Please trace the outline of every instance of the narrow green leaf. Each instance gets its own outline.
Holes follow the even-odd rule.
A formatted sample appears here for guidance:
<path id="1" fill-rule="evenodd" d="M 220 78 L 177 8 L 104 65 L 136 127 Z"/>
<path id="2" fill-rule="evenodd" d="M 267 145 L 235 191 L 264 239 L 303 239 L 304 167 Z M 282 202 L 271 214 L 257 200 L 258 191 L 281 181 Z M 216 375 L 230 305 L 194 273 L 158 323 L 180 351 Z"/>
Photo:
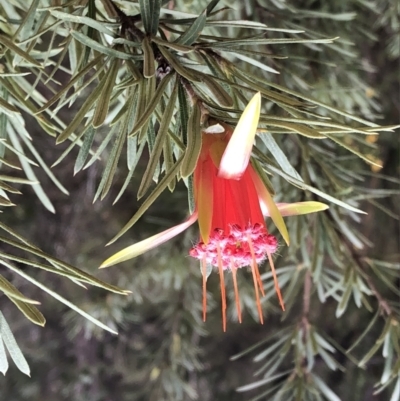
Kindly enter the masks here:
<path id="1" fill-rule="evenodd" d="M 21 301 L 13 297 L 9 297 L 9 298 L 18 308 L 24 315 L 30 321 L 35 324 L 43 327 L 45 325 L 46 321 L 46 320 L 42 313 L 34 306 L 27 303 Z"/>
<path id="2" fill-rule="evenodd" d="M 240 392 L 244 392 L 252 390 L 276 380 L 288 375 L 291 373 L 291 369 L 286 371 L 266 378 L 252 383 L 247 385 L 242 386 L 236 389 L 236 391 Z"/>
<path id="3" fill-rule="evenodd" d="M 29 134 L 19 120 L 13 117 L 10 117 L 10 121 L 14 127 L 15 131 L 19 133 L 19 138 L 21 138 L 40 166 L 54 184 L 58 187 L 60 191 L 67 195 L 69 194 L 68 190 L 65 188 L 55 176 L 51 170 L 47 165 L 39 153 L 35 148 L 32 142 L 29 138 Z"/>
<path id="4" fill-rule="evenodd" d="M 315 225 L 314 232 L 314 238 L 312 258 L 311 265 L 311 271 L 315 282 L 320 282 L 321 278 L 322 268 L 325 254 L 323 249 L 324 244 L 321 225 L 318 220 Z M 324 294 L 324 299 L 327 296 Z"/>
<path id="5" fill-rule="evenodd" d="M 57 140 L 57 144 L 61 143 L 68 139 L 80 125 L 82 121 L 85 117 L 88 111 L 92 108 L 95 103 L 99 98 L 102 92 L 103 86 L 105 85 L 106 75 L 95 89 L 91 93 L 88 97 L 85 102 L 78 111 L 71 122 L 62 133 L 58 136 Z"/>
<path id="6" fill-rule="evenodd" d="M 128 222 L 123 228 L 107 245 L 109 245 L 113 243 L 131 228 L 136 222 L 154 202 L 167 187 L 169 183 L 176 175 L 180 168 L 180 166 L 183 160 L 183 154 L 177 161 L 173 169 L 167 174 L 163 177 L 148 197 L 139 208 L 135 214 Z"/>
<path id="7" fill-rule="evenodd" d="M 26 303 L 35 304 L 40 304 L 39 302 L 26 297 L 11 283 L 5 278 L 1 275 L 0 276 L 0 290 L 2 291 L 8 296 L 24 302 Z"/>
<path id="8" fill-rule="evenodd" d="M 281 44 L 291 44 L 306 43 L 304 44 L 313 43 L 328 44 L 339 38 L 335 37 L 336 38 L 324 39 L 303 39 L 281 38 L 270 38 L 260 39 L 256 38 L 240 39 L 236 39 L 212 42 L 213 43 L 204 43 L 198 44 L 199 47 L 208 48 L 224 48 L 230 47 L 232 48 L 240 46 L 268 45 Z"/>
<path id="9" fill-rule="evenodd" d="M 5 175 L 0 175 L 0 181 L 3 181 L 17 183 L 21 184 L 32 185 L 34 186 L 38 184 L 39 182 L 37 179 L 33 180 L 16 177 Z"/>
<path id="10" fill-rule="evenodd" d="M 3 341 L 0 334 L 0 372 L 4 374 L 2 375 L 5 375 L 9 367 L 8 361 L 4 345 Z"/>
<path id="11" fill-rule="evenodd" d="M 167 74 L 161 81 L 154 94 L 154 95 L 146 106 L 145 99 L 144 100 L 145 95 L 144 90 L 141 97 L 141 93 L 139 93 L 138 104 L 141 105 L 143 111 L 140 113 L 137 113 L 138 119 L 135 124 L 134 128 L 132 130 L 129 134 L 129 137 L 133 135 L 137 132 L 146 124 L 159 103 L 160 100 L 165 91 L 167 86 L 173 75 L 174 74 Z M 142 87 L 146 86 L 142 84 Z M 143 110 L 143 106 L 145 109 Z"/>
<path id="12" fill-rule="evenodd" d="M 143 63 L 143 74 L 145 78 L 149 78 L 155 75 L 155 59 L 152 47 L 148 38 L 149 37 L 145 37 L 142 42 L 143 56 L 144 56 Z"/>
<path id="13" fill-rule="evenodd" d="M 109 36 L 114 37 L 116 34 L 105 26 L 106 24 L 95 20 L 95 19 L 83 16 L 80 16 L 62 12 L 55 9 L 50 8 L 49 11 L 54 17 L 62 20 L 79 24 L 83 24 L 90 27 L 95 29 L 100 32 Z"/>
<path id="14" fill-rule="evenodd" d="M 0 166 L 1 164 L 2 163 L 13 169 L 20 170 L 21 170 L 21 167 L 12 161 L 7 159 L 5 159 L 2 157 L 0 157 Z"/>
<path id="15" fill-rule="evenodd" d="M 72 135 L 72 137 L 76 137 L 72 140 L 72 138 L 71 137 L 71 142 L 69 145 L 62 153 L 52 165 L 51 167 L 53 168 L 66 158 L 66 157 L 72 150 L 77 145 L 82 145 L 82 143 L 81 139 L 86 133 L 91 126 L 90 121 L 85 128 L 78 134 L 76 135 Z"/>
<path id="16" fill-rule="evenodd" d="M 13 237 L 16 238 L 23 243 L 29 246 L 29 247 L 36 248 L 36 246 L 31 243 L 23 237 L 16 232 L 16 231 L 4 224 L 5 223 L 0 222 L 0 228 L 7 232 L 9 234 Z"/>
<path id="17" fill-rule="evenodd" d="M 201 79 L 208 88 L 212 93 L 216 101 L 221 105 L 228 108 L 232 108 L 233 106 L 233 100 L 231 97 L 225 90 L 214 78 L 209 76 L 205 74 L 201 74 Z"/>
<path id="18" fill-rule="evenodd" d="M 270 165 L 264 165 L 264 169 L 269 170 L 270 172 L 278 174 L 288 181 L 291 184 L 304 190 L 308 190 L 313 193 L 329 201 L 354 212 L 359 213 L 365 214 L 365 212 L 344 202 L 309 185 L 299 181 L 288 175 L 279 169 L 269 164 Z M 260 154 L 256 150 L 257 156 Z"/>
<path id="19" fill-rule="evenodd" d="M 257 29 L 269 31 L 273 31 L 289 33 L 303 33 L 303 30 L 288 29 L 280 28 L 272 28 L 262 23 L 254 21 L 240 20 L 229 20 L 223 21 L 225 20 L 217 21 L 218 20 L 213 21 L 209 20 L 206 24 L 208 26 L 219 26 L 231 28 L 242 28 Z"/>
<path id="20" fill-rule="evenodd" d="M 30 376 L 30 370 L 29 366 L 18 345 L 4 316 L 0 311 L 0 337 L 2 340 L 12 359 L 20 371 L 29 376 Z"/>
<path id="21" fill-rule="evenodd" d="M 275 140 L 271 134 L 260 134 L 259 136 L 267 148 L 271 153 L 282 169 L 284 171 L 298 180 L 303 182 L 303 180 L 296 170 L 293 167 L 287 158 L 285 154 L 278 145 Z"/>
<path id="22" fill-rule="evenodd" d="M 127 135 L 131 132 L 138 118 L 138 100 L 139 90 L 136 88 L 132 88 L 131 90 L 130 88 L 131 96 L 129 96 L 127 100 L 128 106 L 126 118 L 127 120 Z M 133 143 L 137 144 L 137 139 L 135 139 L 131 138 L 131 140 L 127 142 Z M 128 154 L 128 166 L 130 165 L 129 160 L 129 151 Z M 130 137 L 128 135 L 128 140 Z"/>
<path id="23" fill-rule="evenodd" d="M 122 130 L 119 129 L 112 148 L 105 168 L 104 169 L 103 174 L 94 198 L 93 202 L 95 202 L 101 194 L 101 199 L 103 199 L 107 194 L 113 179 L 121 152 L 122 151 L 122 147 L 125 141 L 125 136 Z"/>
<path id="24" fill-rule="evenodd" d="M 117 58 L 125 60 L 138 59 L 142 58 L 142 56 L 138 56 L 131 54 L 125 53 L 103 45 L 95 40 L 91 39 L 82 33 L 77 31 L 71 30 L 70 33 L 74 38 L 84 45 L 98 52 L 105 54 L 114 58 Z"/>
<path id="25" fill-rule="evenodd" d="M 375 162 L 365 155 L 341 139 L 335 136 L 331 135 L 325 133 L 325 136 L 329 138 L 329 139 L 343 147 L 363 160 L 370 164 L 378 167 L 382 167 L 381 165 Z"/>
<path id="26" fill-rule="evenodd" d="M 393 366 L 392 368 L 393 359 L 395 352 L 391 343 L 391 336 L 387 335 L 386 339 L 389 341 L 385 341 L 385 346 L 387 343 L 386 351 L 388 352 L 382 353 L 385 359 L 384 366 L 384 367 L 380 381 L 381 384 L 384 384 L 388 382 L 390 378 L 393 373 Z"/>
<path id="27" fill-rule="evenodd" d="M 296 132 L 308 138 L 317 139 L 323 139 L 327 136 L 321 134 L 316 130 L 310 127 L 303 125 L 283 122 L 270 121 L 265 123 L 269 125 L 276 127 L 280 127 L 288 129 L 288 130 Z"/>
<path id="28" fill-rule="evenodd" d="M 375 314 L 373 318 L 371 320 L 368 325 L 363 332 L 346 352 L 346 354 L 351 352 L 357 345 L 361 343 L 361 342 L 373 327 L 377 321 L 380 315 L 380 310 L 378 309 Z"/>
<path id="29" fill-rule="evenodd" d="M 91 82 L 93 80 L 100 74 L 107 64 L 104 59 L 104 55 L 101 55 L 96 57 L 86 66 L 80 71 L 69 81 L 67 85 L 56 94 L 43 106 L 37 111 L 37 115 L 38 114 L 49 108 L 53 104 L 58 100 L 65 94 L 80 80 L 97 65 L 100 64 L 99 68 L 97 70 L 91 77 L 89 81 Z"/>
<path id="30" fill-rule="evenodd" d="M 40 184 L 38 185 L 33 185 L 33 189 L 41 202 L 45 208 L 47 208 L 50 212 L 55 213 L 55 209 L 53 205 Z M 39 182 L 32 168 L 28 162 L 23 158 L 19 156 L 19 160 L 26 176 L 30 182 Z M 10 124 L 8 132 L 10 139 L 14 147 L 18 152 L 23 153 L 23 149 L 15 132 Z M 6 181 L 5 177 L 0 176 L 0 180 Z M 22 180 L 13 179 L 12 182 L 17 182 Z"/>
<path id="31" fill-rule="evenodd" d="M 116 78 L 118 73 L 119 65 L 119 60 L 112 60 L 111 65 L 109 69 L 106 74 L 106 78 L 105 82 L 101 81 L 102 90 L 101 94 L 98 99 L 95 110 L 92 124 L 94 128 L 101 126 L 104 122 L 107 116 L 108 111 L 113 90 L 114 90 Z"/>
<path id="32" fill-rule="evenodd" d="M 200 80 L 199 76 L 198 76 L 197 72 L 194 71 L 183 66 L 181 62 L 170 52 L 165 48 L 162 47 L 164 46 L 159 46 L 159 49 L 172 68 L 180 75 L 190 81 L 199 82 Z"/>
<path id="33" fill-rule="evenodd" d="M 8 38 L 4 35 L 0 33 L 0 43 L 10 50 L 14 52 L 20 56 L 31 64 L 38 67 L 41 67 L 41 64 L 33 58 L 26 52 L 20 48 Z"/>
<path id="34" fill-rule="evenodd" d="M 70 272 L 75 276 L 73 277 L 90 284 L 118 294 L 125 295 L 130 292 L 104 282 L 101 280 L 73 266 L 59 260 L 43 252 L 38 248 L 29 246 L 28 244 L 22 244 L 4 237 L 0 237 L 0 242 L 3 242 L 30 253 L 45 259 L 58 267 Z M 52 272 L 56 274 L 60 274 L 58 271 L 53 269 L 49 266 L 42 265 L 36 262 L 30 262 L 29 260 L 2 253 L 3 256 L 11 260 L 15 260 L 28 265 Z"/>
<path id="35" fill-rule="evenodd" d="M 184 144 L 187 145 L 187 130 L 189 115 L 185 89 L 180 81 L 178 83 L 178 92 L 179 110 L 180 126 L 181 124 L 182 135 Z"/>
<path id="36" fill-rule="evenodd" d="M 257 60 L 253 57 L 249 57 L 245 55 L 238 51 L 236 52 L 229 49 L 225 50 L 227 51 L 231 54 L 232 54 L 239 59 L 253 65 L 254 66 L 259 69 L 261 69 L 270 73 L 276 74 L 280 74 L 280 72 L 269 66 Z"/>
<path id="37" fill-rule="evenodd" d="M 6 101 L 2 98 L 0 96 L 0 108 L 4 109 L 6 111 L 13 112 L 11 113 L 16 113 L 20 114 L 19 110 L 14 106 Z"/>
<path id="38" fill-rule="evenodd" d="M 140 133 L 141 137 L 141 140 L 144 141 L 144 133 L 146 133 L 146 136 L 149 154 L 153 154 L 153 152 L 156 142 L 156 133 L 154 123 L 151 118 L 148 123 L 142 129 Z M 159 159 L 156 163 L 154 170 L 153 178 L 152 178 L 155 183 L 157 183 L 158 182 L 161 171 L 161 160 Z M 161 115 L 158 120 L 161 121 L 162 117 Z M 165 108 L 165 106 L 163 103 L 162 107 Z M 157 116 L 158 118 L 158 113 Z"/>
<path id="39" fill-rule="evenodd" d="M 390 401 L 395 401 L 400 399 L 400 374 L 399 374 L 393 391 L 392 395 L 390 399 Z"/>
<path id="40" fill-rule="evenodd" d="M 174 10 L 173 10 L 169 8 L 161 8 L 161 11 L 166 14 L 169 14 L 177 18 L 172 19 L 164 18 L 163 17 L 163 22 L 168 21 L 168 23 L 172 23 L 181 24 L 185 25 L 194 21 L 194 20 L 198 15 L 196 14 Z"/>
<path id="41" fill-rule="evenodd" d="M 78 173 L 83 167 L 89 154 L 94 138 L 96 133 L 96 129 L 90 124 L 89 125 L 86 133 L 81 147 L 78 154 L 74 167 L 74 175 Z"/>
<path id="42" fill-rule="evenodd" d="M 259 362 L 264 359 L 276 350 L 282 346 L 282 344 L 288 340 L 290 335 L 288 333 L 287 335 L 280 337 L 277 341 L 273 343 L 264 350 L 255 356 L 253 359 L 254 362 Z"/>
<path id="43" fill-rule="evenodd" d="M 125 191 L 135 171 L 135 169 L 139 160 L 141 156 L 146 143 L 145 141 L 142 141 L 136 153 L 135 157 L 136 158 L 131 161 L 131 165 L 129 167 L 130 170 L 120 191 L 115 199 L 113 203 L 113 205 L 118 201 Z"/>
<path id="44" fill-rule="evenodd" d="M 157 33 L 158 28 L 160 11 L 162 2 L 161 0 L 139 0 L 140 10 L 144 27 L 147 34 L 155 36 Z"/>
<path id="45" fill-rule="evenodd" d="M 5 150 L 8 136 L 7 133 L 8 116 L 4 113 L 0 113 L 0 157 L 4 158 L 3 157 L 5 153 Z M 0 85 L 0 97 L 3 101 L 7 101 L 9 96 L 8 95 L 9 93 L 6 88 L 2 85 Z M 0 162 L 0 166 L 1 168 L 1 164 Z"/>
<path id="46" fill-rule="evenodd" d="M 194 51 L 193 47 L 173 42 L 169 42 L 160 38 L 156 37 L 152 37 L 151 40 L 155 43 L 164 47 L 169 48 L 178 52 L 184 53 L 188 53 Z"/>
<path id="47" fill-rule="evenodd" d="M 161 155 L 162 150 L 163 146 L 173 114 L 175 110 L 177 94 L 177 79 L 174 86 L 174 87 L 162 118 L 158 132 L 156 138 L 155 144 L 151 154 L 138 191 L 138 199 L 142 197 L 146 192 L 151 184 L 157 164 Z"/>
<path id="48" fill-rule="evenodd" d="M 206 9 L 207 15 L 210 15 L 213 10 L 218 4 L 220 0 L 211 0 Z"/>
<path id="49" fill-rule="evenodd" d="M 109 124 L 109 126 L 112 126 L 116 124 L 117 123 L 121 122 L 121 120 L 125 120 L 127 117 L 127 113 L 131 108 L 132 98 L 134 102 L 133 96 L 128 96 L 126 100 L 126 101 L 123 102 L 122 106 L 115 116 Z"/>
<path id="50" fill-rule="evenodd" d="M 293 91 L 283 86 L 274 83 L 268 82 L 268 86 L 281 91 L 290 95 L 295 96 L 317 106 L 319 106 L 327 110 L 329 110 L 335 113 L 348 118 L 352 120 L 357 121 L 369 127 L 378 127 L 378 124 L 376 124 L 358 117 L 354 114 L 349 113 L 318 101 L 315 99 L 306 96 L 298 92 Z M 246 73 L 252 79 L 261 83 L 261 80 L 256 76 L 248 72 Z"/>
<path id="51" fill-rule="evenodd" d="M 174 157 L 172 140 L 168 135 L 164 143 L 163 148 L 163 152 L 165 171 L 167 173 L 173 168 L 174 164 Z M 173 179 L 168 186 L 168 188 L 172 193 L 175 189 L 176 183 L 176 179 Z"/>
<path id="52" fill-rule="evenodd" d="M 206 22 L 207 16 L 207 9 L 205 9 L 194 21 L 190 27 L 176 40 L 176 44 L 177 43 L 185 45 L 190 45 L 195 42 L 204 28 Z"/>
<path id="53" fill-rule="evenodd" d="M 314 382 L 319 389 L 329 401 L 341 401 L 341 400 L 325 383 L 320 377 L 312 373 L 310 374 Z"/>
<path id="54" fill-rule="evenodd" d="M 202 141 L 202 135 L 200 127 L 201 113 L 201 109 L 197 102 L 192 106 L 192 112 L 189 118 L 187 128 L 187 147 L 182 164 L 181 170 L 181 174 L 183 178 L 190 176 L 193 172 L 197 163 L 198 158 L 200 154 Z"/>
<path id="55" fill-rule="evenodd" d="M 300 118 L 274 117 L 269 116 L 266 118 L 261 118 L 260 121 L 268 124 L 273 120 L 294 123 L 303 124 L 313 126 L 321 126 L 325 127 L 338 128 L 333 130 L 331 129 L 318 129 L 322 136 L 326 136 L 326 134 L 340 134 L 359 133 L 365 135 L 377 135 L 377 132 L 380 131 L 380 128 L 374 128 L 374 131 L 367 127 L 353 127 L 329 121 L 319 120 L 315 120 Z"/>
<path id="56" fill-rule="evenodd" d="M 18 27 L 13 36 L 13 40 L 15 40 L 21 33 L 21 37 L 22 41 L 24 39 L 30 34 L 35 22 L 35 20 L 37 17 L 37 8 L 39 4 L 39 0 L 33 0 L 23 19 L 20 23 Z"/>
<path id="57" fill-rule="evenodd" d="M 120 124 L 116 124 L 111 128 L 106 136 L 102 141 L 100 145 L 89 161 L 88 161 L 84 167 L 84 169 L 86 169 L 92 165 L 96 160 L 100 159 L 100 156 L 105 149 L 112 138 L 116 133 L 116 131 Z"/>
<path id="58" fill-rule="evenodd" d="M 356 18 L 358 13 L 354 12 L 350 12 L 336 13 L 325 12 L 315 11 L 309 9 L 305 11 L 296 10 L 300 13 L 299 18 L 323 18 L 330 19 L 338 21 L 350 21 Z"/>
<path id="59" fill-rule="evenodd" d="M 235 361 L 252 352 L 261 346 L 267 343 L 278 336 L 278 338 L 286 334 L 292 332 L 293 328 L 291 327 L 287 327 L 283 329 L 282 329 L 277 332 L 276 331 L 273 333 L 264 338 L 255 344 L 251 345 L 250 347 L 239 353 L 234 355 L 229 358 L 230 361 Z"/>
<path id="60" fill-rule="evenodd" d="M 30 91 L 31 86 L 27 80 L 23 78 L 19 77 L 13 78 L 2 78 L 0 73 L 0 80 L 3 87 L 16 99 L 17 103 L 27 111 L 32 112 L 30 113 L 35 114 L 37 110 L 36 106 L 33 102 L 26 98 L 26 93 Z M 51 135 L 51 131 L 49 128 L 53 129 L 53 124 L 45 117 L 41 116 L 40 118 L 37 118 L 37 122 L 46 130 L 46 128 L 49 132 Z M 9 117 L 16 116 L 15 114 L 10 114 Z"/>
<path id="61" fill-rule="evenodd" d="M 256 91 L 260 91 L 263 96 L 264 97 L 276 103 L 282 103 L 294 107 L 304 107 L 305 103 L 293 98 L 287 96 L 278 92 L 270 90 L 266 88 L 265 81 L 258 81 L 254 80 L 254 76 L 247 72 L 242 71 L 235 66 L 231 64 L 232 69 L 234 74 L 238 76 L 240 80 Z M 246 89 L 241 85 L 236 86 L 240 89 Z M 260 122 L 264 121 L 261 117 Z M 248 78 L 251 76 L 252 80 Z"/>
<path id="62" fill-rule="evenodd" d="M 128 71 L 130 72 L 132 76 L 135 80 L 139 81 L 144 78 L 143 77 L 139 70 L 136 66 L 134 62 L 131 60 L 127 60 L 126 63 L 127 68 L 128 66 Z"/>
<path id="63" fill-rule="evenodd" d="M 0 259 L 0 263 L 4 265 L 9 268 L 15 272 L 53 297 L 70 308 L 74 310 L 81 315 L 99 327 L 114 334 L 118 334 L 118 333 L 90 315 L 75 305 L 47 287 L 41 283 L 31 277 L 21 270 L 10 264 Z M 10 349 L 7 347 L 9 351 L 11 355 Z M 6 346 L 8 344 L 5 342 Z M 1 320 L 1 314 L 0 317 Z M 0 326 L 1 329 L 1 323 Z"/>
<path id="64" fill-rule="evenodd" d="M 331 215 L 344 236 L 350 241 L 355 248 L 362 249 L 364 248 L 364 244 L 362 240 L 359 238 L 357 234 L 347 222 L 340 218 L 340 216 L 334 208 L 330 212 Z"/>
<path id="65" fill-rule="evenodd" d="M 42 263 L 19 257 L 14 255 L 8 254 L 0 251 L 0 256 L 5 259 L 15 261 L 26 265 L 32 267 L 38 268 L 45 271 L 68 278 L 76 284 L 85 287 L 78 281 L 82 281 L 91 284 L 90 282 L 75 274 L 74 273 L 63 270 L 58 266 L 56 267 L 52 267 L 48 265 L 42 264 Z M 54 266 L 57 265 L 53 262 L 49 262 Z"/>
<path id="66" fill-rule="evenodd" d="M 0 181 L 0 188 L 7 192 L 13 193 L 14 194 L 23 194 L 20 191 L 5 183 Z"/>
<path id="67" fill-rule="evenodd" d="M 381 348 L 383 343 L 391 328 L 392 323 L 390 318 L 387 318 L 385 324 L 380 336 L 375 342 L 369 350 L 364 356 L 357 366 L 364 368 L 365 368 L 365 363 L 367 363 L 377 351 Z"/>
<path id="68" fill-rule="evenodd" d="M 8 207 L 13 206 L 15 206 L 15 204 L 11 202 L 11 201 L 3 196 L 0 195 L 0 206 Z"/>
<path id="69" fill-rule="evenodd" d="M 137 159 L 138 148 L 137 147 L 137 136 L 133 137 L 128 137 L 127 142 L 127 166 L 130 171 L 131 169 Z"/>

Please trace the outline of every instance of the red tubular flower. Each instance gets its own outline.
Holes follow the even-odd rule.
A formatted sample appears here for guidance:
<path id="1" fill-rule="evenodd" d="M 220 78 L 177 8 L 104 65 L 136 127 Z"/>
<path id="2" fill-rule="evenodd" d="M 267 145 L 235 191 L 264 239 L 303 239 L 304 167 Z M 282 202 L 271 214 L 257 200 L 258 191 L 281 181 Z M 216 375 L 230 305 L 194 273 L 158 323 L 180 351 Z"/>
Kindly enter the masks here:
<path id="1" fill-rule="evenodd" d="M 259 292 L 264 295 L 262 283 L 258 267 L 267 257 L 273 274 L 275 288 L 283 310 L 284 306 L 271 254 L 276 251 L 278 245 L 277 240 L 273 235 L 269 234 L 263 216 L 270 216 L 287 244 L 289 244 L 289 236 L 282 216 L 305 214 L 325 210 L 328 206 L 319 202 L 301 202 L 289 204 L 275 204 L 267 189 L 249 161 L 260 114 L 261 96 L 258 92 L 247 105 L 234 130 L 228 125 L 218 124 L 202 133 L 202 146 L 194 173 L 194 179 L 196 210 L 186 221 L 144 240 L 130 246 L 116 253 L 102 263 L 101 267 L 107 267 L 133 258 L 167 241 L 182 232 L 198 220 L 200 231 L 200 242 L 190 250 L 190 255 L 200 260 L 203 279 L 203 321 L 206 316 L 206 292 L 207 266 L 214 266 L 219 270 L 222 301 L 223 330 L 226 331 L 226 298 L 224 276 L 224 271 L 229 270 L 232 274 L 238 316 L 241 323 L 241 311 L 236 274 L 238 268 L 249 266 L 252 272 L 258 312 L 261 323 L 263 323 Z"/>
<path id="2" fill-rule="evenodd" d="M 223 327 L 226 331 L 226 302 L 224 278 L 224 270 L 230 270 L 232 274 L 238 316 L 241 323 L 241 311 L 236 276 L 237 269 L 242 267 L 249 266 L 252 272 L 259 316 L 261 323 L 263 322 L 260 300 L 259 289 L 263 296 L 264 292 L 259 272 L 258 265 L 268 257 L 275 279 L 275 287 L 283 310 L 284 304 L 276 278 L 271 255 L 276 251 L 278 244 L 277 239 L 268 232 L 261 209 L 259 197 L 254 180 L 259 179 L 249 163 L 238 180 L 219 177 L 219 169 L 222 156 L 233 132 L 230 127 L 224 126 L 226 132 L 219 134 L 203 134 L 203 141 L 201 153 L 194 174 L 195 197 L 201 238 L 200 242 L 190 250 L 190 255 L 200 260 L 202 264 L 203 284 L 203 317 L 205 321 L 206 309 L 206 277 L 207 264 L 219 269 L 222 300 Z"/>

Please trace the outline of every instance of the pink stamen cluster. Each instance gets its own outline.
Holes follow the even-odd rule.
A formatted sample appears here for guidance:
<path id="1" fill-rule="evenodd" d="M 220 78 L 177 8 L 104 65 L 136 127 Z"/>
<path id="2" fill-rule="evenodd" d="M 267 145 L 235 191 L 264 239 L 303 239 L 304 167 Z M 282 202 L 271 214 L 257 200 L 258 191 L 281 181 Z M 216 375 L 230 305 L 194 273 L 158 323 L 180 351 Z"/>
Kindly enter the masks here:
<path id="1" fill-rule="evenodd" d="M 208 243 L 200 242 L 192 248 L 189 252 L 191 256 L 200 260 L 205 260 L 208 264 L 217 267 L 220 259 L 223 269 L 238 268 L 246 266 L 250 266 L 254 262 L 258 264 L 265 260 L 267 253 L 273 253 L 277 250 L 278 244 L 276 237 L 268 233 L 263 225 L 257 223 L 253 225 L 249 224 L 245 229 L 237 225 L 231 225 L 228 233 L 223 230 L 218 228 L 214 229 L 209 239 Z"/>

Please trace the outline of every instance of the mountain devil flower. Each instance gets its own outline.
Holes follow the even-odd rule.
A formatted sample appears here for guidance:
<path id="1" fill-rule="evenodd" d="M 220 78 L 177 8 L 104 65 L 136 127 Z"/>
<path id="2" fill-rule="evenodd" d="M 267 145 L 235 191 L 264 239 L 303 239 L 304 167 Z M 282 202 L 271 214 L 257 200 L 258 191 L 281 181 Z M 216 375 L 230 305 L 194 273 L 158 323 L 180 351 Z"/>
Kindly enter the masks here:
<path id="1" fill-rule="evenodd" d="M 264 215 L 270 216 L 287 244 L 289 243 L 289 236 L 282 216 L 310 213 L 326 209 L 327 205 L 317 202 L 302 202 L 291 204 L 275 204 L 253 165 L 249 161 L 260 115 L 261 97 L 258 92 L 246 107 L 235 129 L 224 123 L 219 123 L 212 128 L 202 132 L 202 144 L 200 153 L 193 175 L 195 206 L 195 212 L 183 223 L 122 250 L 103 262 L 102 267 L 107 267 L 134 257 L 176 236 L 198 220 L 200 235 L 200 241 L 190 249 L 189 254 L 200 261 L 203 287 L 203 321 L 206 317 L 206 290 L 207 272 L 210 265 L 219 271 L 222 302 L 222 312 L 223 330 L 226 331 L 226 295 L 224 275 L 225 271 L 231 271 L 238 317 L 241 323 L 241 311 L 236 274 L 238 269 L 249 266 L 253 279 L 256 301 L 260 322 L 264 323 L 259 294 L 265 295 L 259 271 L 259 265 L 267 259 L 270 265 L 279 302 L 284 311 L 284 304 L 275 271 L 272 255 L 278 248 L 278 239 L 267 231 Z"/>
<path id="2" fill-rule="evenodd" d="M 224 271 L 229 270 L 232 274 L 238 315 L 241 322 L 241 314 L 239 296 L 237 285 L 236 274 L 238 268 L 250 267 L 252 273 L 258 312 L 261 322 L 263 322 L 260 300 L 259 291 L 264 295 L 263 288 L 258 267 L 261 262 L 268 258 L 274 274 L 275 286 L 283 310 L 285 308 L 275 274 L 271 255 L 277 250 L 278 242 L 276 238 L 268 232 L 261 209 L 259 197 L 254 180 L 259 179 L 252 167 L 248 162 L 244 164 L 244 171 L 240 171 L 240 178 L 224 178 L 224 172 L 220 169 L 225 152 L 233 134 L 232 128 L 224 125 L 225 131 L 219 134 L 211 134 L 203 133 L 202 149 L 194 173 L 194 183 L 196 207 L 201 238 L 200 242 L 190 250 L 190 256 L 200 260 L 203 278 L 203 316 L 205 320 L 206 304 L 206 277 L 207 265 L 215 266 L 219 270 L 222 301 L 223 327 L 226 328 L 226 304 L 224 276 Z"/>

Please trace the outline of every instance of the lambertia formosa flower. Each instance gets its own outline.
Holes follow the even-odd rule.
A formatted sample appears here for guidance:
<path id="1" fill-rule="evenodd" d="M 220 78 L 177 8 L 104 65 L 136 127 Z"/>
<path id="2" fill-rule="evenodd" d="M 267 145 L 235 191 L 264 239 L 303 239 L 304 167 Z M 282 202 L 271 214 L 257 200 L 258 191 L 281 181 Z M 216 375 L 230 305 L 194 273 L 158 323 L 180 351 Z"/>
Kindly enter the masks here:
<path id="1" fill-rule="evenodd" d="M 219 271 L 222 302 L 222 312 L 223 330 L 226 331 L 226 299 L 224 273 L 227 269 L 232 273 L 238 318 L 241 323 L 241 309 L 236 275 L 238 268 L 249 267 L 252 274 L 259 319 L 263 324 L 263 317 L 260 300 L 260 294 L 265 295 L 259 271 L 259 264 L 268 259 L 272 271 L 275 287 L 282 310 L 284 305 L 275 271 L 272 255 L 278 248 L 278 239 L 268 232 L 264 216 L 270 216 L 287 244 L 289 244 L 288 233 L 282 216 L 304 214 L 325 210 L 327 205 L 317 202 L 301 202 L 290 204 L 275 204 L 270 194 L 250 162 L 251 152 L 257 129 L 261 105 L 261 97 L 258 92 L 246 107 L 235 129 L 224 123 L 215 124 L 216 129 L 207 129 L 202 132 L 202 146 L 194 172 L 194 185 L 195 211 L 185 222 L 124 249 L 107 259 L 100 267 L 107 267 L 134 257 L 165 242 L 183 231 L 198 220 L 201 240 L 189 251 L 190 256 L 200 260 L 203 280 L 203 321 L 206 317 L 206 286 L 208 266 L 216 267 Z"/>

